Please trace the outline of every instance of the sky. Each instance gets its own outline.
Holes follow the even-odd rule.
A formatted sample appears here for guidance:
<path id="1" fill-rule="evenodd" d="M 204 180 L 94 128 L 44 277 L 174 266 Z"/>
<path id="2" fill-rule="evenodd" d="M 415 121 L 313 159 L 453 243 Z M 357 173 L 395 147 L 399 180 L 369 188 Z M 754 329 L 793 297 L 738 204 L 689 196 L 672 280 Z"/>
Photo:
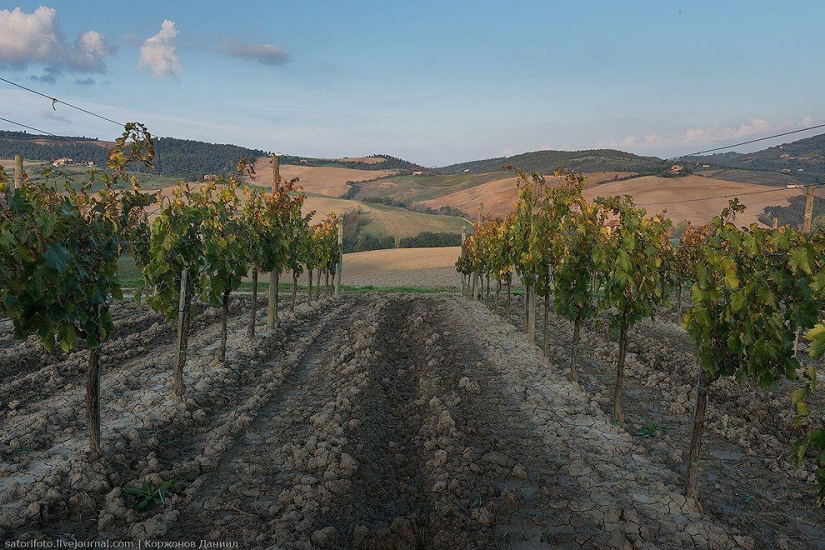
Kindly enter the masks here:
<path id="1" fill-rule="evenodd" d="M 120 122 L 140 121 L 155 135 L 238 145 L 299 156 L 332 157 L 391 154 L 429 167 L 540 150 L 609 148 L 668 158 L 825 122 L 825 57 L 825 2 L 814 1 L 507 1 L 238 1 L 41 1 L 0 6 L 0 77 Z M 53 133 L 114 139 L 123 128 L 80 112 L 0 81 L 0 117 Z M 742 152 L 814 135 L 821 130 L 735 149 Z M 22 130 L 14 125 L 0 120 L 0 130 Z"/>

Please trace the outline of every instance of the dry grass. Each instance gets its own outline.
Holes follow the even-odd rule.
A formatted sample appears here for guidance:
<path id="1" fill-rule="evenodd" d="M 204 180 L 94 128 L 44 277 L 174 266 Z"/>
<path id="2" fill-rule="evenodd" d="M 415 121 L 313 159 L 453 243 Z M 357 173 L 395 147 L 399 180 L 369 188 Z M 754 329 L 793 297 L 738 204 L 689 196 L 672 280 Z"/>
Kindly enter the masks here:
<path id="1" fill-rule="evenodd" d="M 369 222 L 364 228 L 366 232 L 378 235 L 391 235 L 403 238 L 413 236 L 425 231 L 440 232 L 460 233 L 462 225 L 469 227 L 469 224 L 460 218 L 455 217 L 430 215 L 378 204 L 367 204 L 357 201 L 318 196 L 309 196 L 305 204 L 305 211 L 316 210 L 313 221 L 317 222 L 328 212 L 332 211 L 340 215 L 346 212 L 360 209 Z"/>
<path id="2" fill-rule="evenodd" d="M 757 217 L 768 205 L 787 205 L 790 197 L 802 194 L 802 190 L 733 182 L 696 176 L 689 176 L 678 178 L 665 178 L 653 176 L 647 176 L 626 181 L 607 183 L 584 191 L 585 197 L 591 199 L 597 196 L 622 195 L 627 194 L 632 196 L 637 204 L 643 207 L 651 214 L 666 210 L 666 215 L 675 222 L 686 219 L 695 224 L 702 224 L 719 214 L 732 198 L 738 196 L 747 209 L 736 221 L 740 226 L 758 222 Z"/>
<path id="3" fill-rule="evenodd" d="M 442 248 L 410 248 L 392 249 L 353 253 L 344 255 L 344 267 L 347 275 L 356 278 L 375 273 L 390 273 L 429 268 L 454 267 L 462 247 L 444 247 Z"/>
<path id="4" fill-rule="evenodd" d="M 449 206 L 457 208 L 472 216 L 476 216 L 482 203 L 484 207 L 484 212 L 497 216 L 504 216 L 512 209 L 517 197 L 517 177 L 506 177 L 494 181 L 466 189 L 434 199 L 419 203 L 434 208 Z M 634 174 L 630 172 L 611 172 L 585 173 L 591 185 L 598 184 Z M 557 184 L 562 179 L 551 176 L 545 176 L 550 184 Z"/>
<path id="5" fill-rule="evenodd" d="M 386 159 L 382 157 L 346 157 L 348 158 L 334 159 L 320 159 L 323 160 L 344 163 L 355 163 L 374 164 L 383 163 Z"/>
<path id="6" fill-rule="evenodd" d="M 362 170 L 334 167 L 317 167 L 280 164 L 280 175 L 286 179 L 299 178 L 299 186 L 309 193 L 338 197 L 347 192 L 349 188 L 346 181 L 362 181 L 394 174 L 396 171 L 386 170 Z M 272 170 L 270 158 L 263 158 L 256 161 L 255 168 L 257 175 L 254 183 L 265 187 L 272 179 Z"/>
<path id="7" fill-rule="evenodd" d="M 358 201 L 315 195 L 307 196 L 304 206 L 304 214 L 315 211 L 312 223 L 320 222 L 328 212 L 334 212 L 339 216 L 351 211 L 361 210 L 369 223 L 362 229 L 371 234 L 397 236 L 401 238 L 413 236 L 425 231 L 438 232 L 460 233 L 462 226 L 471 227 L 468 223 L 458 217 L 430 215 L 383 205 L 370 205 Z M 173 193 L 174 187 L 166 187 L 160 190 L 161 197 L 170 198 Z M 157 204 L 149 209 L 151 220 L 157 215 Z M 193 189 L 201 188 L 205 183 L 190 184 Z M 237 196 L 243 197 L 240 189 Z"/>
<path id="8" fill-rule="evenodd" d="M 738 221 L 743 225 L 758 223 L 757 216 L 768 206 L 786 206 L 790 197 L 801 194 L 803 190 L 746 183 L 740 183 L 698 176 L 690 176 L 678 178 L 666 178 L 655 176 L 646 176 L 625 181 L 613 181 L 613 176 L 623 177 L 617 173 L 587 174 L 591 185 L 584 192 L 585 198 L 592 199 L 598 196 L 622 195 L 628 194 L 651 214 L 666 210 L 668 216 L 675 222 L 686 219 L 695 224 L 705 223 L 721 212 L 731 198 L 738 196 L 747 209 Z M 434 208 L 448 205 L 458 208 L 471 215 L 477 215 L 480 205 L 484 204 L 484 212 L 499 216 L 507 215 L 517 198 L 516 178 L 509 177 L 421 203 Z M 558 178 L 547 178 L 551 184 L 558 184 Z"/>

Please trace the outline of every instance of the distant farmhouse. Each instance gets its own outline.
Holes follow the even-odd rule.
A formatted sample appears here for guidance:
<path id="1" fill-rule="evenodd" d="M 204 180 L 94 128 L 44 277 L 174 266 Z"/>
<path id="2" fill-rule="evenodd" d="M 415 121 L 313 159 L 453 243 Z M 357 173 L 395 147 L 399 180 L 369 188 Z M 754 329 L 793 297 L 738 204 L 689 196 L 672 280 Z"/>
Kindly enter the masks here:
<path id="1" fill-rule="evenodd" d="M 52 162 L 53 167 L 78 166 L 83 165 L 90 168 L 94 167 L 95 165 L 93 161 L 82 162 L 75 162 L 72 158 L 65 157 L 59 158 Z"/>

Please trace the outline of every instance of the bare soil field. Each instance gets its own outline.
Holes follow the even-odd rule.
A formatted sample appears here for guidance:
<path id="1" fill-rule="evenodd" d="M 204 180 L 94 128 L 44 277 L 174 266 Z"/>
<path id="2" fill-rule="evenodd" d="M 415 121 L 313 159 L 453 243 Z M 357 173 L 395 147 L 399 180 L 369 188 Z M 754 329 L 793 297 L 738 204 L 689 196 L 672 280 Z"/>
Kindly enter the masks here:
<path id="1" fill-rule="evenodd" d="M 742 204 L 746 205 L 747 209 L 737 220 L 738 225 L 747 225 L 758 222 L 757 217 L 766 206 L 775 205 L 787 206 L 787 199 L 793 196 L 803 194 L 804 190 L 732 182 L 723 180 L 692 176 L 673 178 L 666 178 L 654 176 L 646 176 L 625 181 L 607 183 L 591 188 L 585 189 L 582 195 L 591 200 L 597 196 L 622 195 L 627 194 L 632 195 L 636 204 L 645 208 L 650 215 L 666 210 L 666 216 L 675 222 L 685 219 L 694 224 L 703 224 L 719 214 L 733 197 L 739 197 Z"/>
<path id="2" fill-rule="evenodd" d="M 11 341 L 9 322 L 0 325 L 0 541 L 63 541 L 122 540 L 238 542 L 241 548 L 824 548 L 822 512 L 813 510 L 809 489 L 776 458 L 783 443 L 773 430 L 780 418 L 778 396 L 768 398 L 768 408 L 756 409 L 733 388 L 712 403 L 710 452 L 703 475 L 704 509 L 681 496 L 680 425 L 686 415 L 690 389 L 662 374 L 670 368 L 679 376 L 696 360 L 665 323 L 636 331 L 630 370 L 644 392 L 628 382 L 629 408 L 656 403 L 672 427 L 665 439 L 635 437 L 631 419 L 626 427 L 612 426 L 602 404 L 610 375 L 593 365 L 609 364 L 612 347 L 594 330 L 586 336 L 593 364 L 587 367 L 584 387 L 566 381 L 563 365 L 567 324 L 554 318 L 550 359 L 525 340 L 517 328 L 482 305 L 457 296 L 352 294 L 299 305 L 294 313 L 284 312 L 279 329 L 264 329 L 252 343 L 244 337 L 246 300 L 233 300 L 227 363 L 214 361 L 219 331 L 218 309 L 199 306 L 186 371 L 187 395 L 180 400 L 172 392 L 173 333 L 158 317 L 126 301 L 115 305 L 115 338 L 104 346 L 102 425 L 104 459 L 90 465 L 84 457 L 87 429 L 82 419 L 85 353 L 45 355 L 36 343 Z M 171 479 L 176 484 L 163 503 L 140 509 L 124 487 L 156 486 Z"/>
<path id="3" fill-rule="evenodd" d="M 591 200 L 598 196 L 630 194 L 637 204 L 647 209 L 650 215 L 667 209 L 667 216 L 675 222 L 686 219 L 695 224 L 703 224 L 721 212 L 731 198 L 738 196 L 747 209 L 740 219 L 742 225 L 758 223 L 757 216 L 768 206 L 787 206 L 789 197 L 802 194 L 804 190 L 756 184 L 750 181 L 741 183 L 699 176 L 689 176 L 677 178 L 646 176 L 623 181 L 613 181 L 613 176 L 622 177 L 627 173 L 597 173 L 588 175 L 590 185 L 584 192 L 584 196 Z M 449 205 L 475 216 L 483 203 L 485 212 L 497 216 L 504 216 L 510 211 L 517 198 L 516 177 L 493 181 L 420 203 L 435 208 Z M 558 179 L 548 178 L 550 184 L 556 183 Z"/>
<path id="4" fill-rule="evenodd" d="M 449 289 L 459 289 L 461 284 L 460 276 L 455 269 L 455 263 L 460 253 L 460 247 L 446 247 L 442 248 L 422 248 L 394 249 L 345 254 L 342 275 L 343 284 L 358 286 L 392 287 L 397 286 Z"/>
<path id="5" fill-rule="evenodd" d="M 477 215 L 480 206 L 484 204 L 484 212 L 497 216 L 505 216 L 512 208 L 517 198 L 517 177 L 504 177 L 499 179 L 464 189 L 432 199 L 423 201 L 420 204 L 434 208 L 445 206 L 451 206 L 459 209 L 473 216 Z M 616 179 L 634 174 L 630 172 L 609 172 L 585 173 L 591 186 Z M 561 179 L 546 175 L 549 184 L 559 183 Z"/>
<path id="6" fill-rule="evenodd" d="M 347 181 L 363 181 L 395 174 L 394 170 L 363 170 L 335 167 L 317 167 L 280 164 L 280 175 L 286 179 L 299 178 L 299 185 L 305 192 L 338 197 L 350 190 Z M 257 174 L 254 183 L 265 186 L 272 182 L 272 167 L 270 158 L 263 158 L 256 161 L 255 168 Z"/>
<path id="7" fill-rule="evenodd" d="M 471 224 L 456 216 L 431 215 L 400 208 L 377 204 L 367 204 L 359 201 L 317 196 L 309 196 L 305 202 L 304 211 L 316 210 L 313 222 L 319 222 L 326 213 L 331 211 L 341 215 L 348 211 L 360 210 L 369 222 L 361 229 L 368 233 L 379 235 L 390 235 L 402 238 L 416 235 L 424 231 L 437 232 L 460 233 L 462 225 L 470 228 Z"/>
<path id="8" fill-rule="evenodd" d="M 345 158 L 331 159 L 323 159 L 321 160 L 335 161 L 343 163 L 354 163 L 375 164 L 379 164 L 386 161 L 386 159 L 382 157 L 343 157 Z"/>
<path id="9" fill-rule="evenodd" d="M 785 186 L 789 184 L 798 184 L 799 182 L 791 175 L 775 172 L 735 169 L 705 169 L 695 172 L 698 174 L 706 177 L 741 183 L 777 186 Z"/>
<path id="10" fill-rule="evenodd" d="M 401 208 L 363 203 L 359 201 L 314 195 L 309 195 L 304 204 L 304 214 L 315 211 L 312 223 L 319 223 L 329 211 L 340 215 L 353 211 L 362 210 L 368 222 L 362 230 L 370 234 L 399 236 L 400 238 L 414 236 L 424 231 L 437 232 L 460 233 L 462 225 L 470 228 L 471 224 L 459 217 L 426 214 Z M 175 187 L 165 187 L 160 190 L 160 197 L 171 197 Z M 154 219 L 159 209 L 158 204 L 149 208 L 150 219 Z M 204 183 L 194 183 L 191 188 L 196 189 Z M 238 190 L 238 196 L 243 195 Z"/>

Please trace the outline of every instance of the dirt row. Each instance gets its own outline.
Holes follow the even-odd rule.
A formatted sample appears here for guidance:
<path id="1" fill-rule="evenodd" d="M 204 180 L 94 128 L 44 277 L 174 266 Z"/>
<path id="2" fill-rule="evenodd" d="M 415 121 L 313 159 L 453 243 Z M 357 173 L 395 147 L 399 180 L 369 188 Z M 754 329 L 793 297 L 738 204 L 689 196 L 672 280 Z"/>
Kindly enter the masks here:
<path id="1" fill-rule="evenodd" d="M 814 473 L 816 462 L 812 455 L 799 470 L 790 460 L 794 443 L 802 432 L 792 430 L 793 412 L 791 394 L 802 382 L 785 381 L 765 390 L 752 383 L 724 379 L 712 385 L 708 407 L 700 479 L 700 498 L 705 511 L 715 518 L 752 536 L 757 547 L 804 548 L 825 548 L 825 510 L 815 508 Z M 655 321 L 645 320 L 630 331 L 623 402 L 626 432 L 633 436 L 650 421 L 661 429 L 651 437 L 635 437 L 649 455 L 678 475 L 680 486 L 686 472 L 699 365 L 695 347 L 676 320 L 676 313 L 666 311 Z M 582 371 L 581 384 L 593 405 L 607 415 L 611 414 L 618 345 L 609 334 L 607 317 L 603 316 L 583 328 L 579 367 Z M 567 375 L 573 323 L 551 312 L 548 318 L 548 360 Z M 498 312 L 519 329 L 523 328 L 523 300 L 518 297 L 508 315 Z M 820 423 L 824 402 L 821 395 L 811 403 L 812 423 Z M 536 345 L 543 346 L 543 312 L 540 306 Z M 821 378 L 825 373 L 822 362 L 816 364 Z"/>
<path id="2" fill-rule="evenodd" d="M 52 538 L 69 541 L 111 539 L 237 542 L 245 548 L 570 548 L 753 547 L 760 544 L 746 531 L 703 512 L 682 497 L 677 472 L 639 439 L 612 424 L 586 389 L 567 382 L 559 365 L 547 360 L 512 327 L 481 305 L 450 296 L 352 295 L 299 306 L 275 331 L 262 330 L 254 343 L 244 339 L 245 307 L 234 303 L 227 363 L 214 361 L 219 326 L 206 309 L 192 341 L 185 400 L 174 397 L 170 382 L 174 351 L 160 334 L 129 356 L 111 356 L 103 382 L 103 460 L 91 465 L 84 458 L 86 431 L 82 417 L 83 377 L 67 377 L 44 388 L 41 399 L 15 394 L 18 406 L 1 410 L 0 539 Z M 122 489 L 172 481 L 174 493 L 161 504 L 138 510 L 138 499 Z M 155 321 L 139 320 L 141 313 L 124 306 L 122 339 L 150 337 Z M 74 354 L 41 367 L 4 375 L 2 384 L 14 384 L 46 368 L 45 381 L 62 375 L 60 364 L 75 361 Z"/>

